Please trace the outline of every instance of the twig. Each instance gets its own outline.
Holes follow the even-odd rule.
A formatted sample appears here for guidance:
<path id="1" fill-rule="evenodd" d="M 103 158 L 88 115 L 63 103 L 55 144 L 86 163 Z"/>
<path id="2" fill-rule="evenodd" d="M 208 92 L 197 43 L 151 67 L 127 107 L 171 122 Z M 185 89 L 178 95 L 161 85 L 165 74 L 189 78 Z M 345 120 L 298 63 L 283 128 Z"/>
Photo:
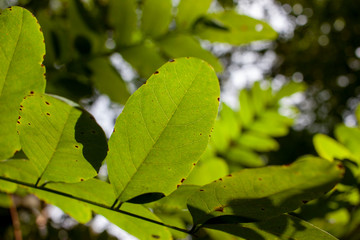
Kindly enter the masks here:
<path id="1" fill-rule="evenodd" d="M 22 240 L 22 234 L 20 225 L 20 221 L 19 218 L 15 201 L 14 196 L 15 195 L 10 195 L 11 200 L 10 213 L 14 230 L 14 239 L 17 240 Z"/>

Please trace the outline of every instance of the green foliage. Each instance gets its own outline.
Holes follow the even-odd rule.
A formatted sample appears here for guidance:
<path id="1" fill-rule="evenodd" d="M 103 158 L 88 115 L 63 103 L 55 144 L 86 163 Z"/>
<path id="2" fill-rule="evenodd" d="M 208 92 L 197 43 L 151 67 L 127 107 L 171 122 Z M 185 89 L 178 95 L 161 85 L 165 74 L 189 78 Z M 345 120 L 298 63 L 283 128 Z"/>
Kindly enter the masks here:
<path id="1" fill-rule="evenodd" d="M 0 25 L 0 40 L 1 44 L 0 59 L 0 120 L 1 124 L 0 133 L 1 137 L 0 142 L 0 159 L 5 159 L 10 157 L 21 148 L 18 136 L 16 132 L 16 125 L 13 121 L 18 118 L 17 111 L 24 95 L 30 94 L 30 91 L 44 92 L 45 88 L 45 80 L 44 76 L 45 70 L 42 63 L 45 52 L 45 47 L 43 41 L 43 35 L 35 17 L 29 12 L 21 8 L 10 8 L 1 12 Z"/>
<path id="2" fill-rule="evenodd" d="M 256 239 L 285 239 L 289 236 L 299 239 L 333 239 L 333 237 L 302 220 L 286 214 L 299 208 L 307 201 L 321 197 L 340 181 L 344 181 L 342 163 L 309 156 L 303 158 L 288 166 L 266 166 L 259 153 L 278 149 L 278 144 L 274 137 L 285 136 L 293 120 L 279 114 L 279 100 L 303 89 L 303 84 L 291 83 L 274 93 L 271 88 L 262 89 L 258 83 L 250 90 L 242 90 L 240 94 L 240 111 L 234 111 L 224 104 L 212 134 L 220 98 L 219 84 L 213 67 L 204 61 L 193 57 L 177 58 L 159 67 L 165 61 L 162 51 L 170 57 L 181 55 L 171 47 L 185 43 L 185 50 L 213 64 L 216 69 L 221 69 L 216 58 L 201 48 L 193 34 L 211 41 L 241 44 L 262 39 L 273 39 L 276 33 L 264 23 L 229 11 L 207 14 L 208 1 L 199 10 L 189 14 L 189 1 L 182 1 L 176 20 L 181 26 L 182 34 L 168 28 L 172 18 L 171 1 L 142 1 L 141 26 L 137 26 L 135 18 L 137 10 L 136 2 L 126 1 L 119 3 L 110 0 L 110 6 L 130 10 L 118 19 L 114 10 L 109 17 L 119 47 L 117 51 L 138 70 L 140 76 L 152 76 L 127 101 L 124 110 L 117 120 L 108 146 L 103 132 L 91 115 L 68 99 L 44 94 L 44 69 L 41 64 L 44 52 L 43 38 L 35 19 L 28 11 L 19 7 L 11 7 L 0 14 L 1 60 L 5 62 L 5 71 L 0 68 L 2 89 L 0 116 L 13 116 L 0 118 L 4 132 L 0 150 L 0 190 L 10 193 L 21 191 L 34 194 L 45 201 L 58 206 L 81 223 L 89 222 L 93 212 L 101 214 L 120 227 L 140 239 L 163 239 L 182 238 L 189 234 L 196 236 L 203 231 L 209 236 L 213 228 L 240 237 Z M 54 16 L 70 32 L 67 39 L 59 39 L 55 32 L 62 30 L 48 24 L 49 31 L 45 40 L 54 43 L 50 55 L 60 63 L 74 68 L 73 74 L 81 82 L 83 74 L 114 100 L 124 102 L 129 95 L 124 84 L 103 53 L 112 51 L 103 47 L 105 27 L 91 21 L 94 8 L 90 11 L 79 0 L 70 1 L 66 9 L 68 20 L 42 12 L 43 22 Z M 338 132 L 341 143 L 357 156 L 352 134 L 346 129 Z M 105 157 L 107 163 L 110 183 L 99 180 L 96 175 Z M 332 159 L 340 156 L 322 150 L 321 156 Z M 55 47 L 71 45 L 73 49 L 57 51 Z M 259 167 L 254 169 L 237 170 L 245 167 Z M 15 36 L 16 43 L 6 36 Z M 84 58 L 98 54 L 102 57 L 98 57 Z M 208 144 L 211 133 L 214 139 Z M 53 75 L 59 74 L 52 68 Z M 123 19 L 131 24 L 121 23 Z"/>

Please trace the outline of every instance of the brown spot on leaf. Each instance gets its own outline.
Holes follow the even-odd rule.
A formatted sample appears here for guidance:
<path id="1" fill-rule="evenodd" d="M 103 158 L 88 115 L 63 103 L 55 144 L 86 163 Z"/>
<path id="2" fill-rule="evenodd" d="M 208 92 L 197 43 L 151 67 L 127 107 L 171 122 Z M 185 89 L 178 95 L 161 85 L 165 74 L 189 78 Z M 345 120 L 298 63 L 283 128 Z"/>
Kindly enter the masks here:
<path id="1" fill-rule="evenodd" d="M 181 181 L 182 184 L 185 180 L 185 178 L 182 178 Z"/>
<path id="2" fill-rule="evenodd" d="M 196 163 L 193 163 L 193 166 L 196 166 Z"/>
<path id="3" fill-rule="evenodd" d="M 174 59 L 170 59 L 169 62 L 175 62 L 175 60 Z"/>
<path id="4" fill-rule="evenodd" d="M 82 178 L 80 178 L 80 181 L 84 181 L 84 179 Z"/>
<path id="5" fill-rule="evenodd" d="M 227 177 L 232 177 L 232 174 L 228 174 L 230 175 L 227 175 Z"/>
<path id="6" fill-rule="evenodd" d="M 302 200 L 302 203 L 305 204 L 309 201 L 306 200 Z"/>
<path id="7" fill-rule="evenodd" d="M 181 185 L 179 184 L 175 187 L 179 188 Z"/>
<path id="8" fill-rule="evenodd" d="M 95 120 L 95 118 L 91 115 L 88 117 L 92 120 Z"/>
<path id="9" fill-rule="evenodd" d="M 262 208 L 260 209 L 263 211 L 266 209 Z"/>
<path id="10" fill-rule="evenodd" d="M 151 238 L 160 239 L 160 236 L 158 235 L 152 234 L 151 236 L 153 237 Z"/>
<path id="11" fill-rule="evenodd" d="M 18 124 L 20 124 L 20 121 L 17 121 Z"/>
<path id="12" fill-rule="evenodd" d="M 202 133 L 200 133 L 200 136 L 202 136 Z"/>
<path id="13" fill-rule="evenodd" d="M 200 191 L 205 191 L 202 189 L 200 189 Z"/>
<path id="14" fill-rule="evenodd" d="M 113 134 L 115 131 L 115 127 L 113 130 Z"/>
<path id="15" fill-rule="evenodd" d="M 343 164 L 339 163 L 340 164 L 337 164 L 338 169 L 343 170 L 344 168 Z"/>
<path id="16" fill-rule="evenodd" d="M 23 108 L 23 105 L 20 105 L 21 108 Z"/>
<path id="17" fill-rule="evenodd" d="M 262 178 L 258 178 L 259 181 L 262 181 Z"/>
<path id="18" fill-rule="evenodd" d="M 19 108 L 20 111 L 22 111 L 22 108 Z"/>
<path id="19" fill-rule="evenodd" d="M 29 125 L 31 125 L 30 121 L 28 124 Z"/>
<path id="20" fill-rule="evenodd" d="M 45 100 L 46 105 L 50 105 L 50 103 L 46 101 Z"/>
<path id="21" fill-rule="evenodd" d="M 217 207 L 213 210 L 220 212 L 224 212 L 224 207 L 222 206 L 218 207 Z"/>
<path id="22" fill-rule="evenodd" d="M 21 119 L 21 116 L 19 116 L 18 119 Z"/>
<path id="23" fill-rule="evenodd" d="M 77 145 L 75 145 L 75 148 L 79 148 L 79 146 Z"/>
<path id="24" fill-rule="evenodd" d="M 220 97 L 217 98 L 218 102 L 220 102 Z"/>
<path id="25" fill-rule="evenodd" d="M 30 91 L 30 94 L 34 94 L 34 91 Z"/>
<path id="26" fill-rule="evenodd" d="M 160 71 L 155 71 L 154 73 L 155 75 L 160 73 L 158 72 Z"/>
<path id="27" fill-rule="evenodd" d="M 219 178 L 219 181 L 223 181 L 223 179 L 221 178 Z"/>
<path id="28" fill-rule="evenodd" d="M 43 64 L 41 64 L 41 67 L 45 67 L 45 65 Z"/>
<path id="29" fill-rule="evenodd" d="M 50 113 L 47 112 L 46 115 L 50 116 Z"/>
<path id="30" fill-rule="evenodd" d="M 186 57 L 186 59 L 190 59 L 190 57 Z"/>
<path id="31" fill-rule="evenodd" d="M 94 130 L 92 130 L 91 133 L 94 134 L 97 132 Z"/>

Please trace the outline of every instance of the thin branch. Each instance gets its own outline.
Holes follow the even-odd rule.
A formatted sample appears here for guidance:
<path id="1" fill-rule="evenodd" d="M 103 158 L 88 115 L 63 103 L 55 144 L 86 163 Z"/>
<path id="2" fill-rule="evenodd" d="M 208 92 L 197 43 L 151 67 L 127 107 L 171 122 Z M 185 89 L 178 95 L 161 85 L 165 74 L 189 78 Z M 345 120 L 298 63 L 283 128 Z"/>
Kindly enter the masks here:
<path id="1" fill-rule="evenodd" d="M 13 195 L 9 196 L 11 199 L 10 213 L 14 230 L 14 239 L 17 240 L 22 240 L 22 234 L 20 224 L 19 215 L 18 217 L 17 207 L 15 203 L 15 200 Z"/>
<path id="2" fill-rule="evenodd" d="M 96 206 L 109 210 L 116 212 L 136 218 L 156 224 L 162 226 L 176 230 L 184 233 L 189 234 L 195 236 L 189 230 L 185 229 L 179 228 L 175 226 L 168 225 L 164 223 L 151 219 L 135 214 L 125 211 L 119 209 L 115 209 L 109 206 L 95 202 L 77 197 L 70 194 L 58 191 L 44 187 L 39 187 L 35 185 L 20 181 L 0 176 L 0 179 L 3 180 L 21 185 L 40 190 L 52 193 L 66 197 L 83 202 Z"/>

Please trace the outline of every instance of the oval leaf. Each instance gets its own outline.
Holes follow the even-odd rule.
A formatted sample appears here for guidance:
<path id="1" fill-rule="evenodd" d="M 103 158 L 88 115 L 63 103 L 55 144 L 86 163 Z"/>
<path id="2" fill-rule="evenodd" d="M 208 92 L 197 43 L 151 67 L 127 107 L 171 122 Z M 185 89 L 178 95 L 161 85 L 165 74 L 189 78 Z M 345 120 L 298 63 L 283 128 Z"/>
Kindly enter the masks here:
<path id="1" fill-rule="evenodd" d="M 11 7 L 1 12 L 0 17 L 0 126 L 0 159 L 6 159 L 14 155 L 16 151 L 20 150 L 20 145 L 19 138 L 16 132 L 16 121 L 18 117 L 17 111 L 21 102 L 23 97 L 31 91 L 44 92 L 45 88 L 45 76 L 44 78 L 45 69 L 42 63 L 45 52 L 44 39 L 39 25 L 35 17 L 28 11 L 19 7 Z"/>
<path id="2" fill-rule="evenodd" d="M 343 173 L 343 167 L 322 159 L 313 157 L 307 157 L 297 161 L 289 166 L 276 166 L 253 169 L 246 169 L 233 174 L 206 185 L 188 199 L 188 207 L 192 215 L 194 221 L 194 225 L 201 224 L 212 218 L 220 216 L 233 215 L 251 221 L 267 219 L 294 210 L 302 205 L 307 201 L 319 197 L 325 192 L 330 190 L 340 179 Z"/>
<path id="3" fill-rule="evenodd" d="M 262 40 L 271 40 L 277 38 L 277 33 L 266 23 L 262 21 L 254 19 L 250 17 L 238 14 L 234 11 L 224 11 L 205 15 L 203 18 L 198 20 L 194 31 L 199 37 L 208 40 L 212 42 L 218 42 L 227 43 L 235 45 L 239 45 L 249 43 L 253 41 Z"/>
<path id="4" fill-rule="evenodd" d="M 139 195 L 147 193 L 169 194 L 177 188 L 187 176 L 207 146 L 209 135 L 217 113 L 219 93 L 219 84 L 213 69 L 205 62 L 199 59 L 189 58 L 180 58 L 166 64 L 153 74 L 147 83 L 137 90 L 128 100 L 123 112 L 117 120 L 114 131 L 109 141 L 109 151 L 107 159 L 110 181 L 114 185 L 116 193 L 119 197 L 120 202 L 125 202 Z"/>
<path id="5" fill-rule="evenodd" d="M 35 166 L 38 172 L 39 177 L 38 182 L 42 184 L 48 181 L 77 182 L 94 177 L 101 165 L 103 159 L 105 158 L 107 149 L 106 138 L 103 131 L 97 124 L 93 117 L 87 112 L 53 97 L 43 94 L 37 94 L 35 93 L 26 97 L 22 103 L 20 110 L 20 115 L 18 121 L 18 129 L 21 143 L 24 152 L 29 159 Z"/>

